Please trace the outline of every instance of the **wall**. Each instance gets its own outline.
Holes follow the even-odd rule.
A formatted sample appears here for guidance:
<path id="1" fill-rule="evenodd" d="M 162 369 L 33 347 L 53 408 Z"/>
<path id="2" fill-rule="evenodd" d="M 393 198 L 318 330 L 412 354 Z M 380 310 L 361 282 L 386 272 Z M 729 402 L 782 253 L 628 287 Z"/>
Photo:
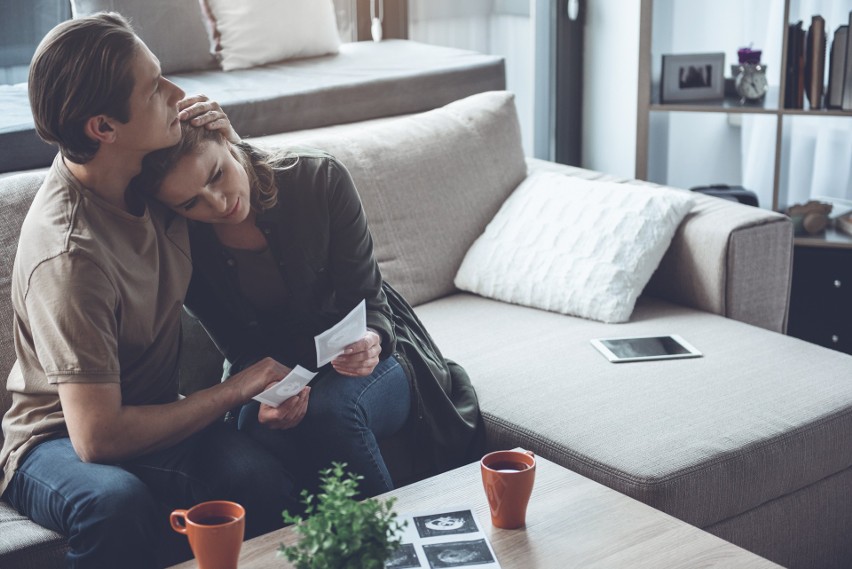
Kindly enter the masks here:
<path id="1" fill-rule="evenodd" d="M 620 176 L 633 177 L 635 165 L 635 148 L 640 4 L 639 0 L 586 0 L 586 16 L 584 64 L 582 163 L 584 167 Z"/>
<path id="2" fill-rule="evenodd" d="M 750 44 L 763 51 L 762 60 L 772 72 L 768 74 L 769 85 L 777 89 L 780 81 L 782 2 L 770 0 L 751 0 L 745 4 L 739 0 L 716 0 L 712 2 L 698 2 L 683 0 L 654 0 L 658 16 L 655 21 L 654 68 L 658 69 L 662 53 L 690 53 L 725 52 L 725 77 L 731 77 L 730 64 L 737 62 L 737 49 Z M 664 175 L 649 175 L 649 179 L 677 187 L 688 187 L 718 183 L 737 185 L 743 183 L 742 139 L 743 133 L 741 116 L 718 113 L 668 113 L 668 147 L 651 148 L 651 162 L 660 154 L 666 154 Z M 748 189 L 758 191 L 760 204 L 771 205 L 771 182 L 768 191 L 749 185 Z M 774 129 L 774 119 L 760 116 L 757 121 Z M 774 147 L 769 145 L 760 157 L 772 160 Z M 771 178 L 771 166 L 763 169 L 762 174 Z M 657 170 L 649 168 L 649 174 Z"/>
<path id="3" fill-rule="evenodd" d="M 515 94 L 524 151 L 527 156 L 534 156 L 534 87 L 535 83 L 534 34 L 530 17 L 530 8 L 528 0 L 467 0 L 460 2 L 453 0 L 409 0 L 409 38 L 416 41 L 504 56 L 505 60 L 507 89 Z"/>
<path id="4" fill-rule="evenodd" d="M 527 156 L 534 156 L 534 84 L 535 80 L 533 56 L 533 33 L 529 16 L 523 16 L 497 13 L 490 20 L 490 53 L 503 56 L 505 60 L 507 89 L 515 94 L 515 102 L 521 126 L 522 145 Z"/>
<path id="5" fill-rule="evenodd" d="M 45 34 L 55 25 L 64 20 L 70 18 L 70 3 L 66 0 L 0 0 L 0 84 L 10 84 L 23 83 L 27 81 L 29 63 L 37 45 Z"/>
<path id="6" fill-rule="evenodd" d="M 586 4 L 586 21 L 584 54 L 583 127 L 583 166 L 624 176 L 633 176 L 635 161 L 637 70 L 639 34 L 639 0 L 584 0 Z M 534 155 L 534 112 L 536 76 L 548 64 L 533 61 L 535 38 L 529 11 L 535 0 L 523 1 L 495 0 L 493 5 L 481 0 L 458 2 L 454 0 L 409 0 L 410 21 L 409 37 L 414 40 L 498 54 L 506 57 L 507 88 L 515 93 L 520 118 L 524 150 L 527 155 Z"/>
<path id="7" fill-rule="evenodd" d="M 585 34 L 584 81 L 583 167 L 632 178 L 635 170 L 640 1 L 587 0 L 587 17 Z M 649 179 L 679 186 L 687 186 L 715 182 L 737 183 L 742 176 L 740 154 L 740 129 L 723 115 L 697 115 L 652 113 L 652 138 L 658 143 L 650 148 Z M 697 2 L 693 0 L 655 0 L 658 7 L 652 59 L 655 75 L 659 73 L 660 53 L 726 51 L 726 65 L 735 60 L 736 48 L 753 41 L 756 47 L 765 40 L 770 25 L 767 18 L 759 15 L 768 13 L 769 0 L 753 0 L 743 6 L 740 0 L 719 0 L 715 2 Z M 769 53 L 770 66 L 776 70 L 780 64 L 780 54 Z M 695 132 L 701 132 L 700 143 L 696 144 Z M 770 81 L 777 85 L 777 76 Z"/>

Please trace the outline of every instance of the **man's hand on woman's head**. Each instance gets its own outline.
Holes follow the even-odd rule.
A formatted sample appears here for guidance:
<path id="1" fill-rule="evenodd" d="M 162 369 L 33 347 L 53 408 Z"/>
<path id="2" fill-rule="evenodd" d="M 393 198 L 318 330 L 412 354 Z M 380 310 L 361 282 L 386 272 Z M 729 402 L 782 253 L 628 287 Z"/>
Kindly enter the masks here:
<path id="1" fill-rule="evenodd" d="M 211 100 L 203 94 L 197 94 L 186 98 L 178 102 L 179 117 L 182 121 L 189 120 L 193 126 L 205 126 L 208 130 L 221 130 L 228 140 L 233 143 L 240 142 L 240 138 L 232 126 L 226 114 L 217 102 Z"/>
<path id="2" fill-rule="evenodd" d="M 354 377 L 366 376 L 372 373 L 378 363 L 381 352 L 381 336 L 375 331 L 369 328 L 364 337 L 360 340 L 346 347 L 344 354 L 337 357 L 331 363 L 335 370 L 342 375 Z"/>

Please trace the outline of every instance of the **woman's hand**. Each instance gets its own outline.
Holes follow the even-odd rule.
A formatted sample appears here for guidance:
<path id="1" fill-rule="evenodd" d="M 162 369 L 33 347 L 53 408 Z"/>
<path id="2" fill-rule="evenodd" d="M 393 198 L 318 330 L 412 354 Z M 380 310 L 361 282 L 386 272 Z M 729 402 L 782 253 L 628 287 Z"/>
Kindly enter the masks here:
<path id="1" fill-rule="evenodd" d="M 292 428 L 298 425 L 306 414 L 311 387 L 307 386 L 296 395 L 288 399 L 276 408 L 265 404 L 261 404 L 258 414 L 258 422 L 271 429 L 278 430 L 284 430 Z M 267 388 L 277 383 L 272 381 Z"/>
<path id="2" fill-rule="evenodd" d="M 360 340 L 346 347 L 344 353 L 336 358 L 331 363 L 335 370 L 342 375 L 354 377 L 366 376 L 372 373 L 378 363 L 381 352 L 381 336 L 375 331 L 369 328 L 364 337 Z"/>
<path id="3" fill-rule="evenodd" d="M 230 142 L 235 143 L 240 142 L 240 137 L 233 128 L 226 114 L 217 102 L 211 101 L 203 93 L 185 98 L 178 103 L 179 115 L 180 120 L 189 120 L 193 126 L 204 126 L 211 130 L 220 130 Z"/>

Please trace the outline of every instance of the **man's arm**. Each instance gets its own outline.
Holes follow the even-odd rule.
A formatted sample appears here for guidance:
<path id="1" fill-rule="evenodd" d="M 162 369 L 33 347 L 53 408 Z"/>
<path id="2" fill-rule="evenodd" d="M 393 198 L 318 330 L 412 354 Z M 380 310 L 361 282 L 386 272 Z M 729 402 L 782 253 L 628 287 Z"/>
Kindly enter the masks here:
<path id="1" fill-rule="evenodd" d="M 42 262 L 30 275 L 28 289 L 24 299 L 27 328 L 23 335 L 32 339 L 32 347 L 49 382 L 56 384 L 71 441 L 81 459 L 90 462 L 113 462 L 167 447 L 207 426 L 232 407 L 245 403 L 271 383 L 283 377 L 291 370 L 271 359 L 261 361 L 223 383 L 198 393 L 184 400 L 158 405 L 127 405 L 122 394 L 118 312 L 120 305 L 116 288 L 92 258 L 84 254 L 62 254 Z M 170 308 L 178 312 L 174 317 L 179 318 L 180 306 Z M 136 403 L 152 400 L 142 396 Z M 160 373 L 171 373 L 164 365 Z"/>
<path id="2" fill-rule="evenodd" d="M 122 405 L 120 383 L 63 383 L 59 385 L 59 395 L 72 445 L 83 462 L 115 462 L 171 446 L 209 425 L 228 410 L 246 402 L 270 384 L 284 377 L 291 370 L 270 358 L 266 358 L 220 384 L 193 394 L 183 400 L 161 405 L 135 406 Z"/>

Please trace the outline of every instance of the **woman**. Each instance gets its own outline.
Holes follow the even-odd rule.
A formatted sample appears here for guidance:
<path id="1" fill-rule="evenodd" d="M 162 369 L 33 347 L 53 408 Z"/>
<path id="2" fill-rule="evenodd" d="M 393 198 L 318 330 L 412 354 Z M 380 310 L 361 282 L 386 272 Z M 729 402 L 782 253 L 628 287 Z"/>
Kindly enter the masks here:
<path id="1" fill-rule="evenodd" d="M 186 125 L 179 145 L 147 156 L 134 184 L 191 221 L 193 275 L 185 306 L 198 317 L 226 358 L 226 377 L 266 355 L 290 366 L 316 367 L 313 337 L 336 323 L 362 300 L 366 300 L 368 332 L 323 369 L 305 390 L 276 408 L 254 403 L 242 408 L 238 424 L 292 465 L 306 464 L 312 477 L 332 460 L 348 462 L 349 469 L 363 476 L 361 491 L 366 497 L 392 489 L 393 484 L 377 442 L 405 429 L 417 463 L 406 467 L 417 476 L 458 465 L 479 456 L 483 434 L 475 393 L 463 368 L 444 359 L 406 301 L 383 279 L 373 255 L 372 240 L 357 192 L 347 170 L 329 154 L 305 148 L 274 156 L 242 142 L 230 143 L 220 131 Z"/>

